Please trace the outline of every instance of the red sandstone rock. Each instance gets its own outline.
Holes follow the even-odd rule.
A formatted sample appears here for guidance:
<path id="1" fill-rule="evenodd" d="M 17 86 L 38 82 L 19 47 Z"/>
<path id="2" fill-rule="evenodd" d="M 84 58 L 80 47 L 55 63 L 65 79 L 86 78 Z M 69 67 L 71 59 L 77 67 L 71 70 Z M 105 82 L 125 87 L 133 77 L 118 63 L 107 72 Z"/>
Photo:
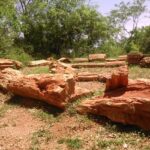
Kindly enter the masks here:
<path id="1" fill-rule="evenodd" d="M 44 66 L 48 66 L 51 62 L 52 61 L 44 60 L 37 60 L 35 61 L 30 61 L 28 65 L 30 67 Z"/>
<path id="2" fill-rule="evenodd" d="M 105 61 L 106 57 L 106 54 L 90 54 L 89 57 L 89 61 Z"/>
<path id="3" fill-rule="evenodd" d="M 92 89 L 90 90 L 83 88 L 81 88 L 77 86 L 75 86 L 75 92 L 71 97 L 70 101 L 72 101 L 76 100 L 85 96 L 87 96 L 94 93 L 94 91 Z"/>
<path id="4" fill-rule="evenodd" d="M 7 84 L 12 81 L 15 80 L 19 79 L 18 78 L 23 76 L 23 75 L 20 71 L 12 69 L 13 68 L 7 68 L 3 70 L 0 72 L 0 87 L 3 89 L 7 90 Z"/>
<path id="5" fill-rule="evenodd" d="M 135 125 L 136 125 L 146 130 L 150 130 L 150 121 L 149 123 L 150 117 L 150 82 L 149 82 L 142 80 L 138 80 L 140 81 L 135 81 L 128 85 L 128 87 L 123 89 L 116 89 L 115 91 L 111 91 L 107 93 L 105 93 L 104 97 L 97 97 L 87 101 L 85 101 L 77 108 L 78 112 L 83 113 L 81 114 L 89 113 L 98 115 L 105 116 L 115 122 L 119 122 L 124 124 Z"/>
<path id="6" fill-rule="evenodd" d="M 15 68 L 19 69 L 23 67 L 21 66 L 23 66 L 21 62 L 13 60 L 7 59 L 2 59 L 1 57 L 0 62 L 0 70 L 2 70 L 6 68 Z"/>
<path id="7" fill-rule="evenodd" d="M 112 62 L 100 63 L 80 63 L 72 64 L 72 67 L 75 68 L 90 68 L 105 67 L 117 67 L 126 65 L 126 62 L 122 61 L 116 61 Z"/>
<path id="8" fill-rule="evenodd" d="M 70 64 L 66 64 L 58 61 L 53 61 L 49 66 L 50 71 L 54 73 L 70 74 L 75 74 L 75 69 L 71 67 L 71 65 Z"/>
<path id="9" fill-rule="evenodd" d="M 74 57 L 73 62 L 78 63 L 88 62 L 88 58 L 75 58 Z"/>
<path id="10" fill-rule="evenodd" d="M 16 80 L 10 81 L 10 82 L 7 86 L 8 90 L 16 95 L 22 96 L 25 97 L 32 98 L 45 101 L 46 102 L 53 105 L 58 107 L 64 109 L 66 105 L 69 101 L 71 97 L 72 94 L 74 94 L 75 88 L 75 82 L 72 75 L 66 75 L 58 74 L 52 75 L 49 74 L 45 75 L 32 75 L 24 76 Z"/>
<path id="11" fill-rule="evenodd" d="M 81 81 L 79 82 L 86 81 L 97 81 L 106 82 L 107 76 L 106 74 L 100 74 L 85 72 L 80 73 L 76 74 L 76 81 Z"/>
<path id="12" fill-rule="evenodd" d="M 129 65 L 132 64 L 139 65 L 142 58 L 143 58 L 143 54 L 139 53 L 129 53 L 127 57 L 127 60 Z"/>
<path id="13" fill-rule="evenodd" d="M 112 75 L 106 79 L 106 89 L 104 90 L 108 91 L 113 90 L 118 88 L 127 87 L 128 83 L 128 71 L 127 66 L 123 66 L 125 67 L 120 67 L 112 73 Z"/>
<path id="14" fill-rule="evenodd" d="M 143 67 L 148 67 L 149 69 L 150 65 L 150 57 L 144 57 L 140 62 L 140 66 Z"/>

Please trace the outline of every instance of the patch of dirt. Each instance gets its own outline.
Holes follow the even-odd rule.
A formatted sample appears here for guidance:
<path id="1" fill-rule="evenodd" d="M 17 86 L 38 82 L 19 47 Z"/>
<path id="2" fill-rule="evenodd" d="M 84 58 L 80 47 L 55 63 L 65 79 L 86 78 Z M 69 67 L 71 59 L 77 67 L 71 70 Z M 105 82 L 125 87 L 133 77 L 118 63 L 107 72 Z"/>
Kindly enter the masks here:
<path id="1" fill-rule="evenodd" d="M 0 149 L 9 150 L 24 150 L 28 149 L 30 144 L 30 140 L 29 140 L 33 132 L 34 132 L 43 125 L 43 121 L 42 123 L 39 119 L 32 118 L 34 117 L 24 108 L 20 107 L 15 107 L 17 108 L 10 109 L 8 110 L 4 116 L 5 117 L 0 118 Z"/>

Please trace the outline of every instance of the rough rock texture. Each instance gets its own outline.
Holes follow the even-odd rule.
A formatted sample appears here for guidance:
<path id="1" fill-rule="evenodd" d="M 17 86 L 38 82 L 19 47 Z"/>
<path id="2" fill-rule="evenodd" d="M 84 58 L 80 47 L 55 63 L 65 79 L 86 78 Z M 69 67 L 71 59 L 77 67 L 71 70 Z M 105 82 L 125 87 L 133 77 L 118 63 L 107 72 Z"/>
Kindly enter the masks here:
<path id="1" fill-rule="evenodd" d="M 70 74 L 75 74 L 76 70 L 73 68 L 72 67 L 70 64 L 66 64 L 58 61 L 53 61 L 49 66 L 49 70 L 54 73 Z"/>
<path id="2" fill-rule="evenodd" d="M 32 75 L 24 76 L 16 80 L 10 81 L 10 82 L 7 86 L 8 90 L 16 95 L 22 96 L 25 97 L 32 98 L 45 101 L 46 102 L 53 105 L 58 107 L 64 109 L 66 105 L 70 99 L 72 94 L 74 94 L 75 90 L 75 83 L 74 79 L 72 75 L 66 75 L 58 74 L 52 75 L 47 74 L 43 75 Z"/>
<path id="3" fill-rule="evenodd" d="M 30 61 L 28 65 L 30 67 L 44 66 L 48 66 L 51 62 L 52 61 L 44 60 L 37 60 L 35 61 Z"/>
<path id="4" fill-rule="evenodd" d="M 112 73 L 112 75 L 107 78 L 106 81 L 106 89 L 104 90 L 108 91 L 113 90 L 118 88 L 127 87 L 128 83 L 128 67 L 126 66 L 122 66 L 124 67 L 120 67 Z"/>
<path id="5" fill-rule="evenodd" d="M 88 58 L 75 58 L 74 57 L 73 62 L 77 63 L 88 62 L 89 61 Z"/>
<path id="6" fill-rule="evenodd" d="M 129 65 L 132 64 L 139 65 L 142 58 L 143 58 L 143 54 L 139 53 L 129 53 L 127 57 L 127 60 Z"/>
<path id="7" fill-rule="evenodd" d="M 3 89 L 7 90 L 7 84 L 12 81 L 15 80 L 19 79 L 18 78 L 23 76 L 23 75 L 20 71 L 12 69 L 13 68 L 7 68 L 1 71 L 0 72 L 0 88 Z"/>
<path id="8" fill-rule="evenodd" d="M 103 97 L 96 97 L 90 100 L 84 102 L 77 108 L 78 112 L 83 113 L 90 113 L 105 116 L 113 121 L 123 123 L 123 124 L 136 125 L 146 130 L 150 130 L 150 121 L 149 123 L 150 117 L 150 80 L 135 80 L 137 81 L 132 81 L 128 86 L 127 88 L 117 89 L 114 91 L 107 92 Z"/>
<path id="9" fill-rule="evenodd" d="M 86 68 L 84 67 L 89 68 L 106 67 L 117 67 L 126 65 L 126 62 L 122 61 L 115 61 L 113 62 L 99 63 L 80 63 L 72 64 L 72 67 L 75 68 Z"/>
<path id="10" fill-rule="evenodd" d="M 89 61 L 105 61 L 106 57 L 106 54 L 90 54 L 89 57 Z"/>
<path id="11" fill-rule="evenodd" d="M 1 57 L 0 62 L 0 70 L 2 70 L 6 68 L 17 68 L 18 69 L 22 68 L 23 64 L 21 62 L 13 60 L 7 59 L 2 59 Z"/>
<path id="12" fill-rule="evenodd" d="M 85 96 L 87 96 L 94 93 L 94 91 L 92 89 L 90 90 L 76 86 L 75 87 L 75 92 L 71 97 L 70 101 L 73 101 Z"/>
<path id="13" fill-rule="evenodd" d="M 58 58 L 58 62 L 69 63 L 71 63 L 71 60 L 68 58 L 63 57 L 59 59 Z"/>
<path id="14" fill-rule="evenodd" d="M 80 73 L 76 74 L 76 81 L 81 81 L 79 82 L 86 81 L 98 81 L 105 82 L 107 78 L 108 78 L 106 74 L 100 74 L 85 72 Z"/>
<path id="15" fill-rule="evenodd" d="M 140 62 L 140 66 L 142 67 L 146 67 L 150 68 L 150 57 L 144 57 Z"/>
<path id="16" fill-rule="evenodd" d="M 127 55 L 120 55 L 118 58 L 119 61 L 127 61 Z"/>

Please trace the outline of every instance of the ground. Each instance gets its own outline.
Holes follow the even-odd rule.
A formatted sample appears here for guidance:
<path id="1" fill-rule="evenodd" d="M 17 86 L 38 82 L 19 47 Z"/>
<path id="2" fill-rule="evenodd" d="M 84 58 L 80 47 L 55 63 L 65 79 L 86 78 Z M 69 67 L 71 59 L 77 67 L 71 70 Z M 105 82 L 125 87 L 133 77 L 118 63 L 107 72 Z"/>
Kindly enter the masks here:
<path id="1" fill-rule="evenodd" d="M 10 100 L 10 96 L 3 91 L 0 95 L 0 150 L 71 150 L 75 149 L 88 150 L 121 150 L 125 149 L 130 150 L 150 150 L 150 134 L 134 126 L 126 126 L 119 124 L 114 123 L 107 119 L 103 117 L 89 116 L 83 116 L 77 113 L 75 108 L 80 102 L 90 98 L 90 96 L 80 99 L 69 105 L 66 111 L 62 111 L 47 104 L 42 102 L 25 98 L 15 97 Z M 129 67 L 129 77 L 133 79 L 140 78 L 150 78 L 150 69 L 144 69 L 135 66 Z M 80 87 L 91 88 L 95 90 L 94 95 L 103 94 L 104 88 L 104 84 L 97 82 L 82 82 L 77 83 Z M 43 73 L 48 72 L 48 67 L 41 67 L 39 68 L 26 68 L 22 71 L 27 74 L 36 73 Z M 103 68 L 101 69 L 80 69 L 80 71 L 87 71 L 103 73 L 107 73 L 113 70 L 108 68 L 107 69 Z"/>

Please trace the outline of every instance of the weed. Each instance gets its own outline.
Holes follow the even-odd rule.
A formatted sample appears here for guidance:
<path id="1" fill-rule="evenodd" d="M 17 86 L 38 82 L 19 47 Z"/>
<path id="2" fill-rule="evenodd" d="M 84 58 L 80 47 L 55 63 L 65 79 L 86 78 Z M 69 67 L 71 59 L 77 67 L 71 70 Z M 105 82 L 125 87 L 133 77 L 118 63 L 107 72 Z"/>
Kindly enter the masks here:
<path id="1" fill-rule="evenodd" d="M 33 133 L 31 139 L 31 145 L 30 150 L 36 150 L 40 149 L 40 144 L 41 142 L 45 142 L 46 143 L 52 139 L 52 136 L 48 130 L 41 129 L 39 130 L 38 131 Z"/>
<path id="2" fill-rule="evenodd" d="M 73 149 L 78 149 L 82 148 L 82 144 L 83 144 L 81 140 L 79 138 L 75 138 L 73 139 L 62 139 L 58 140 L 58 144 L 62 144 L 65 143 L 66 144 L 68 148 Z"/>
<path id="3" fill-rule="evenodd" d="M 47 66 L 42 66 L 40 67 L 34 67 L 30 68 L 32 67 L 28 68 L 25 68 L 23 71 L 23 73 L 28 74 L 38 74 L 49 73 L 49 67 Z"/>

